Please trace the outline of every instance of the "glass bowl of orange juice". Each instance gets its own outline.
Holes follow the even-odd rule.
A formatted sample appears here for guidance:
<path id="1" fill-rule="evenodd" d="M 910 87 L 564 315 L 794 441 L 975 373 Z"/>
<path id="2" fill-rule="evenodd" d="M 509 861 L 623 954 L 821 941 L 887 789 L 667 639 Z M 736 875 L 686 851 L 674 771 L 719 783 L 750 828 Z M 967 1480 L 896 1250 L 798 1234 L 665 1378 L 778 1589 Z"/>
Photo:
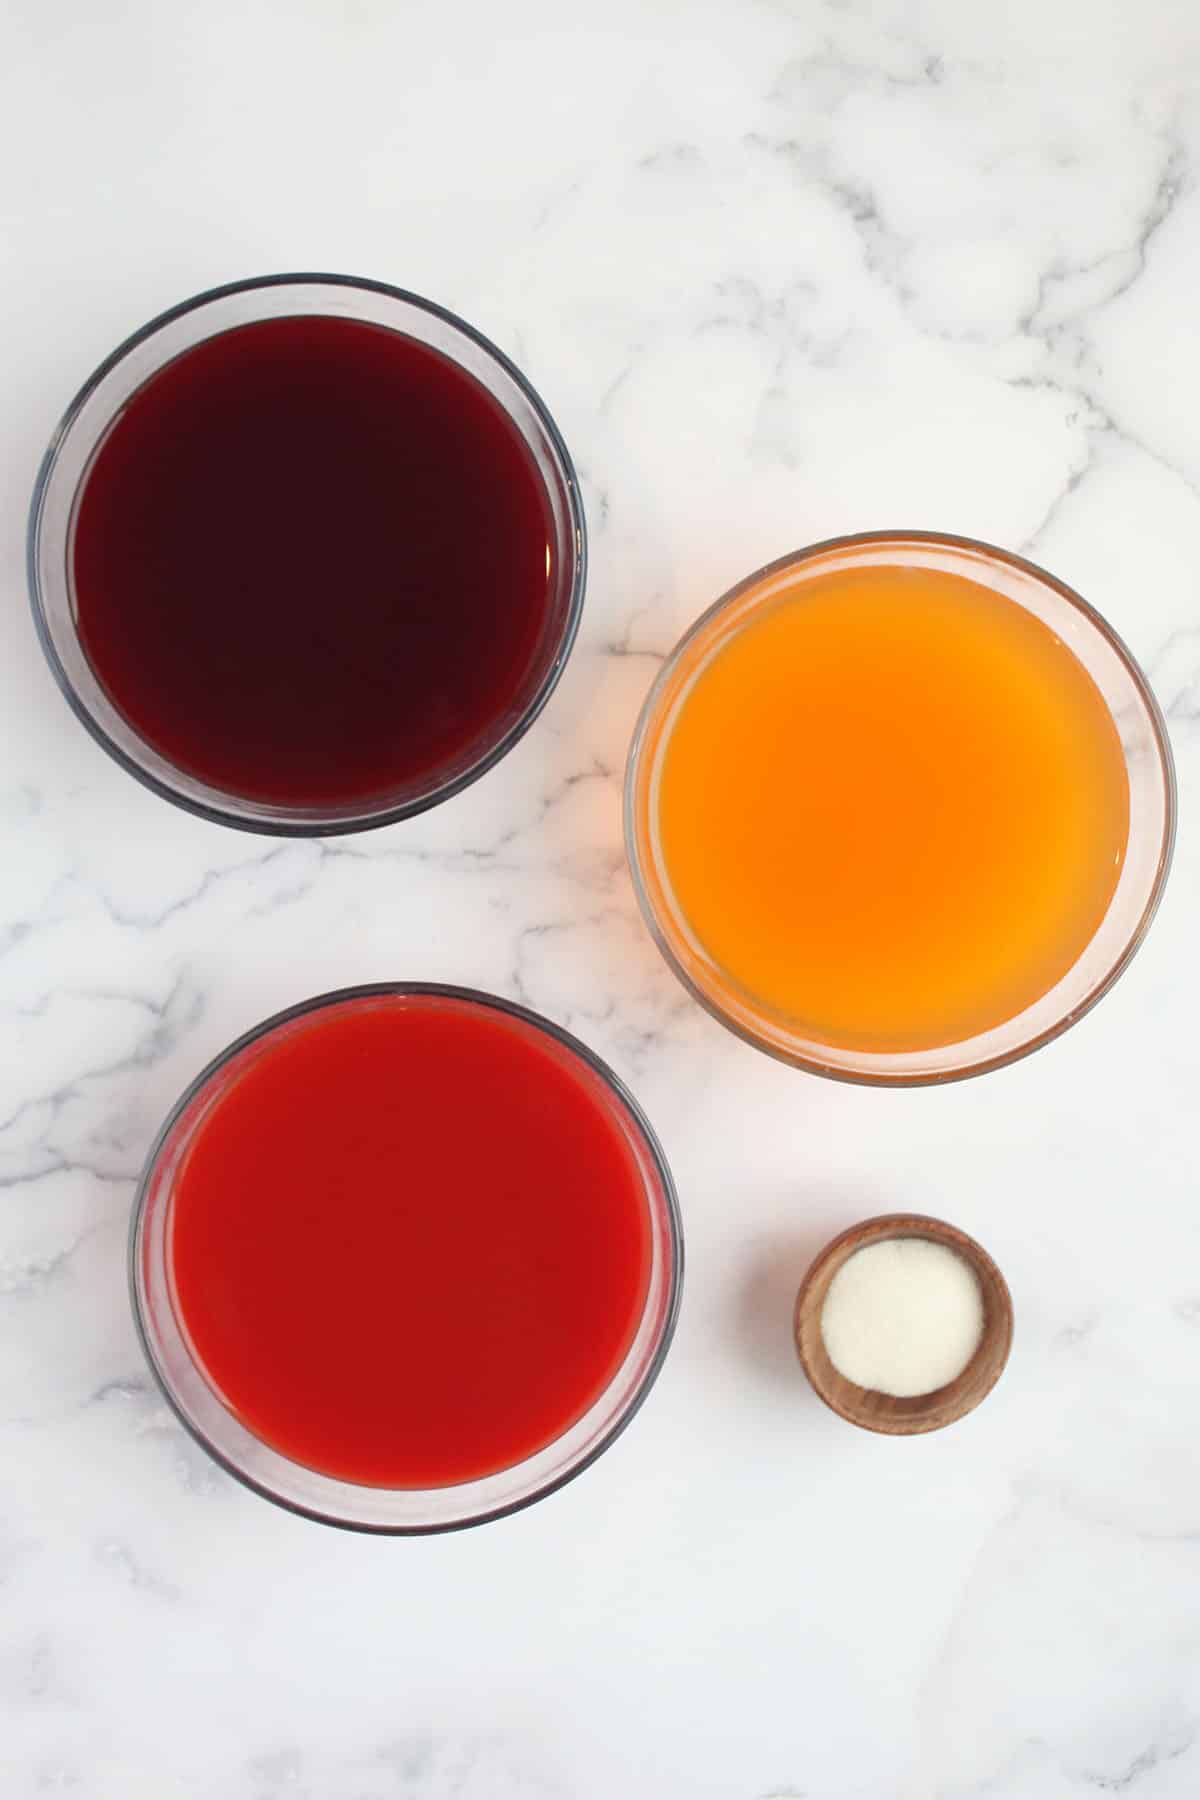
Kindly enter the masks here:
<path id="1" fill-rule="evenodd" d="M 625 791 L 626 843 L 638 901 L 662 953 L 698 1001 L 746 1041 L 792 1064 L 835 1078 L 882 1084 L 938 1083 L 1003 1065 L 1047 1042 L 1085 1013 L 1122 973 L 1149 926 L 1166 880 L 1176 823 L 1173 763 L 1161 713 L 1134 658 L 1099 614 L 1065 584 L 1020 557 L 975 541 L 930 532 L 878 532 L 824 542 L 777 561 L 735 586 L 692 626 L 666 661 L 645 703 L 631 747 Z"/>

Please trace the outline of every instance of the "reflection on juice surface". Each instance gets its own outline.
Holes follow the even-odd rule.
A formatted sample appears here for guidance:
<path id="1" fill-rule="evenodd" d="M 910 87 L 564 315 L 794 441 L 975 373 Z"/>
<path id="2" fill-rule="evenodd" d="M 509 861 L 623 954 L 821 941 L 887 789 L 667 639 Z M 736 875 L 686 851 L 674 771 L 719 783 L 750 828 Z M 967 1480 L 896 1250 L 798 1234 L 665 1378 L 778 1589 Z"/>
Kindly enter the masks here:
<path id="1" fill-rule="evenodd" d="M 1071 967 L 1098 928 L 1116 888 L 1129 831 L 1129 787 L 1123 753 L 1107 704 L 1082 664 L 1048 626 L 1017 603 L 966 577 L 928 568 L 871 565 L 812 576 L 750 615 L 691 675 L 664 728 L 653 816 L 661 864 L 674 904 L 703 956 L 757 1005 L 832 1046 L 869 1051 L 916 1050 L 954 1043 L 1009 1020 L 1046 993 Z"/>

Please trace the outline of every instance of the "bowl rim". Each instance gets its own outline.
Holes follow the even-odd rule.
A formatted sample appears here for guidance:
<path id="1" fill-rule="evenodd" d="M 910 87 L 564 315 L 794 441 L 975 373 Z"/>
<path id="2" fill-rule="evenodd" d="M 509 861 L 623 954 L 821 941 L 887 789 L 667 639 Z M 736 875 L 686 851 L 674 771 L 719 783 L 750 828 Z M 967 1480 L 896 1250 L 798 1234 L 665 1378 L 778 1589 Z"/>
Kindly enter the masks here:
<path id="1" fill-rule="evenodd" d="M 240 279 L 208 288 L 160 312 L 122 340 L 89 374 L 60 417 L 39 465 L 32 493 L 26 533 L 27 588 L 38 640 L 55 681 L 74 714 L 95 741 L 127 773 L 159 797 L 206 821 L 261 836 L 304 838 L 351 834 L 386 826 L 417 815 L 457 795 L 498 763 L 528 731 L 548 702 L 563 673 L 578 635 L 586 586 L 588 552 L 586 519 L 578 473 L 559 427 L 541 395 L 516 363 L 480 330 L 448 308 L 413 291 L 375 279 L 324 271 L 285 271 Z M 38 559 L 43 516 L 60 451 L 83 408 L 105 379 L 131 354 L 173 322 L 231 296 L 296 286 L 311 286 L 369 292 L 428 314 L 464 337 L 489 356 L 514 383 L 538 419 L 558 463 L 568 504 L 573 566 L 563 625 L 546 671 L 530 701 L 497 742 L 466 769 L 426 793 L 392 805 L 317 820 L 245 816 L 219 803 L 219 790 L 204 784 L 211 799 L 184 793 L 146 767 L 110 735 L 83 700 L 58 655 L 48 621 Z"/>
<path id="2" fill-rule="evenodd" d="M 1142 944 L 1160 904 L 1173 856 L 1177 826 L 1177 782 L 1173 755 L 1164 717 L 1144 672 L 1120 636 L 1098 610 L 1066 582 L 1024 556 L 977 538 L 932 530 L 903 528 L 873 530 L 821 539 L 767 563 L 729 588 L 688 626 L 663 661 L 641 706 L 627 756 L 623 795 L 624 844 L 632 883 L 641 914 L 659 951 L 684 987 L 712 1018 L 751 1047 L 810 1074 L 853 1085 L 892 1088 L 934 1086 L 975 1077 L 1015 1063 L 1057 1038 L 1086 1014 L 1109 992 Z M 696 638 L 750 590 L 777 575 L 828 553 L 887 544 L 924 545 L 971 552 L 996 561 L 1049 587 L 1099 633 L 1126 670 L 1149 719 L 1164 790 L 1164 820 L 1154 875 L 1143 909 L 1117 957 L 1084 997 L 1053 1023 L 1017 1045 L 956 1067 L 923 1071 L 846 1068 L 766 1039 L 726 1012 L 689 974 L 659 921 L 644 878 L 636 820 L 638 780 L 650 726 L 678 665 Z"/>
<path id="3" fill-rule="evenodd" d="M 250 1491 L 291 1513 L 339 1529 L 386 1537 L 419 1537 L 469 1529 L 521 1511 L 566 1485 L 594 1463 L 618 1439 L 641 1408 L 660 1375 L 674 1336 L 681 1302 L 685 1259 L 682 1219 L 677 1190 L 663 1147 L 639 1102 L 608 1064 L 570 1031 L 520 1003 L 472 987 L 425 981 L 397 981 L 360 984 L 326 991 L 278 1011 L 240 1035 L 207 1063 L 172 1105 L 145 1158 L 131 1210 L 126 1255 L 128 1290 L 136 1333 L 154 1381 L 177 1421 L 214 1462 Z M 465 1517 L 425 1524 L 389 1524 L 337 1516 L 279 1494 L 220 1450 L 187 1414 L 157 1356 L 142 1304 L 139 1270 L 144 1212 L 158 1161 L 179 1119 L 211 1080 L 240 1053 L 276 1029 L 305 1016 L 347 1002 L 391 997 L 432 997 L 482 1007 L 529 1025 L 581 1059 L 623 1106 L 644 1143 L 660 1187 L 666 1224 L 665 1301 L 661 1326 L 646 1365 L 626 1405 L 575 1463 L 550 1477 L 526 1495 Z M 294 1461 L 270 1445 L 286 1462 Z"/>

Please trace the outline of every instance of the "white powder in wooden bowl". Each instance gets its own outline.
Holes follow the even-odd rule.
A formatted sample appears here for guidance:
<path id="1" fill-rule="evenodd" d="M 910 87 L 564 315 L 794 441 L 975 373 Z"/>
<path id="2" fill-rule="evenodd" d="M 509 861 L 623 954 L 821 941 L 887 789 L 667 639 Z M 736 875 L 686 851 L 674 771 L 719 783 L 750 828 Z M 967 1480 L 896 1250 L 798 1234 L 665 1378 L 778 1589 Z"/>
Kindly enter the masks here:
<path id="1" fill-rule="evenodd" d="M 832 1280 L 822 1309 L 821 1330 L 828 1356 L 840 1375 L 861 1387 L 898 1398 L 926 1395 L 954 1380 L 971 1360 L 982 1335 L 985 1314 L 977 1274 L 961 1256 L 940 1243 L 916 1236 L 878 1241 L 861 1248 L 844 1263 Z"/>

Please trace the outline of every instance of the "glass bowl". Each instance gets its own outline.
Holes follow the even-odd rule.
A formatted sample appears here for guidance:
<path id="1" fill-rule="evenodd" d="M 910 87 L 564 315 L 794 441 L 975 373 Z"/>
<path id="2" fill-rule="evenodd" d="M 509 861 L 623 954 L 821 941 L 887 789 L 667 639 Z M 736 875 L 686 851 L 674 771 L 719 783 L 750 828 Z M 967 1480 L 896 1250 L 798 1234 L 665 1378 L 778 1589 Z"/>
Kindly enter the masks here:
<path id="1" fill-rule="evenodd" d="M 218 1463 L 255 1493 L 319 1522 L 380 1534 L 421 1534 L 456 1529 L 498 1518 L 543 1498 L 587 1468 L 615 1440 L 642 1404 L 662 1367 L 675 1328 L 683 1270 L 683 1241 L 675 1188 L 662 1149 L 638 1104 L 614 1073 L 582 1043 L 540 1016 L 518 1005 L 473 990 L 437 984 L 381 983 L 329 992 L 271 1017 L 233 1043 L 202 1072 L 177 1102 L 149 1155 L 132 1211 L 130 1243 L 130 1289 L 135 1323 L 153 1374 L 180 1422 Z M 621 1365 L 588 1411 L 556 1439 L 515 1466 L 460 1484 L 425 1488 L 390 1488 L 353 1484 L 299 1464 L 248 1430 L 212 1386 L 192 1353 L 173 1300 L 169 1250 L 173 1186 L 179 1169 L 210 1109 L 250 1065 L 285 1035 L 303 1028 L 315 1012 L 414 996 L 497 1011 L 522 1030 L 537 1034 L 608 1111 L 625 1136 L 643 1177 L 651 1244 L 649 1281 L 640 1321 Z"/>
<path id="2" fill-rule="evenodd" d="M 788 1063 L 830 1078 L 880 1085 L 925 1085 L 975 1075 L 1014 1061 L 1058 1035 L 1090 1009 L 1125 969 L 1150 925 L 1162 893 L 1173 848 L 1176 811 L 1173 763 L 1163 719 L 1144 676 L 1122 641 L 1098 613 L 1067 585 L 1021 557 L 973 540 L 925 532 L 876 532 L 826 541 L 778 560 L 739 583 L 697 620 L 668 657 L 645 701 L 632 741 L 625 782 L 625 839 L 634 888 L 649 929 L 670 966 L 700 1004 L 742 1039 Z M 970 1038 L 937 1048 L 880 1051 L 837 1048 L 806 1034 L 795 1022 L 771 1012 L 725 975 L 692 934 L 676 901 L 662 854 L 656 816 L 658 781 L 674 721 L 697 675 L 741 627 L 786 593 L 833 572 L 881 564 L 945 572 L 972 579 L 1024 607 L 1054 631 L 1088 671 L 1111 712 L 1124 754 L 1130 798 L 1129 842 L 1117 887 L 1099 927 L 1072 967 L 1044 996 L 1011 1018 Z"/>
<path id="3" fill-rule="evenodd" d="M 394 822 L 446 800 L 484 773 L 515 744 L 538 716 L 562 673 L 577 633 L 585 586 L 586 542 L 584 514 L 575 471 L 559 431 L 539 396 L 509 358 L 471 326 L 428 300 L 386 284 L 341 275 L 300 273 L 256 278 L 213 289 L 168 310 L 130 337 L 103 362 L 75 397 L 54 434 L 35 483 L 28 532 L 28 574 L 35 624 L 52 672 L 74 712 L 99 743 L 129 772 L 162 797 L 215 822 L 261 833 L 297 836 L 352 832 Z M 77 627 L 71 568 L 74 521 L 86 476 L 108 431 L 135 392 L 168 363 L 207 339 L 252 322 L 302 315 L 335 316 L 383 327 L 421 342 L 475 378 L 498 403 L 522 439 L 544 486 L 554 538 L 552 558 L 558 575 L 545 628 L 522 688 L 481 739 L 421 780 L 368 800 L 310 806 L 263 802 L 217 788 L 172 763 L 137 732 L 114 703 L 88 661 Z"/>

